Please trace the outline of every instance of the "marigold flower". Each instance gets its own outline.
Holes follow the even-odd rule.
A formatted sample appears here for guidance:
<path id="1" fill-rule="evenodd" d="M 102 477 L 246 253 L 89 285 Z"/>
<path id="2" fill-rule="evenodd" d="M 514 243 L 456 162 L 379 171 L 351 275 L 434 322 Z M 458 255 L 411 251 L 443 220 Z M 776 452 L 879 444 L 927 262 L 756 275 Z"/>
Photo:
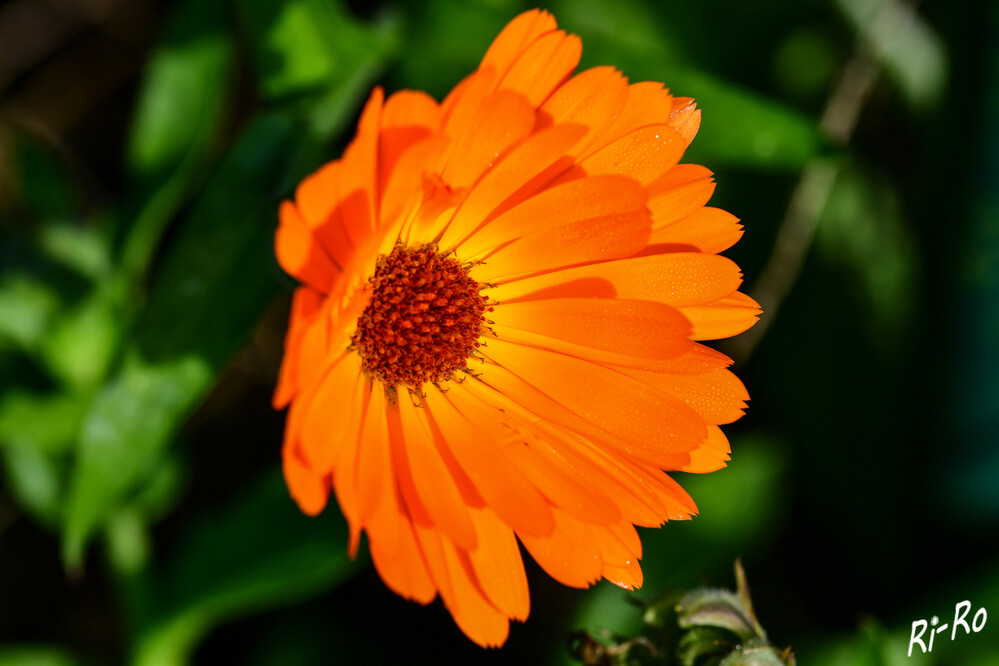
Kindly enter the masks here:
<path id="1" fill-rule="evenodd" d="M 530 601 L 518 541 L 553 578 L 569 586 L 586 587 L 603 578 L 629 590 L 642 585 L 641 544 L 635 528 L 690 518 L 696 504 L 665 471 L 708 472 L 725 466 L 730 446 L 718 426 L 740 418 L 748 396 L 724 355 L 696 342 L 735 335 L 754 324 L 759 306 L 738 291 L 742 275 L 734 262 L 718 255 L 743 233 L 736 217 L 705 205 L 715 188 L 710 170 L 678 162 L 699 128 L 700 113 L 689 98 L 672 97 L 659 83 L 631 83 L 609 66 L 573 74 L 581 52 L 581 40 L 558 29 L 551 14 L 532 10 L 515 18 L 492 43 L 479 67 L 440 103 L 420 91 L 372 92 L 346 153 L 304 180 L 281 208 L 275 250 L 282 267 L 303 284 L 296 291 L 274 405 L 289 409 L 283 451 L 284 472 L 291 494 L 307 515 L 321 512 L 333 491 L 349 525 L 351 554 L 366 531 L 374 565 L 386 584 L 401 596 L 426 605 L 439 594 L 461 630 L 482 647 L 504 643 L 511 619 L 526 620 Z"/>

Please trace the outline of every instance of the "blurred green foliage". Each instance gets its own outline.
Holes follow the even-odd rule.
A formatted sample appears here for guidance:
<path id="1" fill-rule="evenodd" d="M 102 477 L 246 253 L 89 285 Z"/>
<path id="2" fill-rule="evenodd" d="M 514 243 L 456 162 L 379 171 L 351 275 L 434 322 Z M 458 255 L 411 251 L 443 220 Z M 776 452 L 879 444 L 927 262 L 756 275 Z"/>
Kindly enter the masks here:
<path id="1" fill-rule="evenodd" d="M 304 175 L 341 152 L 371 85 L 423 89 L 440 98 L 477 64 L 491 38 L 528 3 L 519 0 L 346 2 L 342 0 L 181 0 L 143 3 L 158 28 L 127 95 L 110 99 L 98 142 L 70 132 L 56 138 L 0 116 L 0 380 L 0 665 L 124 662 L 147 666 L 192 663 L 384 663 L 573 663 L 564 643 L 574 628 L 636 636 L 643 619 L 633 601 L 727 580 L 733 559 L 744 557 L 761 619 L 778 645 L 792 644 L 802 664 L 999 664 L 999 635 L 993 630 L 937 644 L 931 654 L 906 657 L 911 622 L 937 613 L 943 618 L 965 597 L 985 607 L 999 599 L 999 381 L 999 207 L 994 186 L 999 172 L 999 11 L 927 5 L 915 14 L 903 3 L 874 0 L 660 3 L 653 0 L 555 0 L 543 4 L 584 43 L 583 67 L 613 64 L 634 80 L 661 80 L 678 95 L 695 97 L 704 115 L 701 130 L 686 158 L 715 170 L 720 187 L 713 202 L 744 218 L 747 236 L 731 253 L 752 281 L 764 269 L 800 172 L 820 161 L 836 171 L 801 273 L 762 343 L 739 371 L 754 398 L 748 417 L 731 428 L 734 460 L 723 472 L 680 479 L 699 504 L 697 519 L 643 532 L 645 590 L 630 594 L 603 582 L 586 593 L 564 589 L 530 566 L 533 616 L 500 652 L 482 652 L 463 639 L 438 604 L 426 610 L 393 597 L 364 562 L 346 560 L 344 522 L 332 507 L 320 520 L 301 517 L 276 474 L 282 418 L 268 407 L 291 282 L 276 267 L 271 248 L 278 204 Z M 852 138 L 845 144 L 822 129 L 828 96 L 855 54 L 866 53 L 875 69 L 873 88 Z M 1 93 L 15 99 L 37 72 L 28 66 Z"/>

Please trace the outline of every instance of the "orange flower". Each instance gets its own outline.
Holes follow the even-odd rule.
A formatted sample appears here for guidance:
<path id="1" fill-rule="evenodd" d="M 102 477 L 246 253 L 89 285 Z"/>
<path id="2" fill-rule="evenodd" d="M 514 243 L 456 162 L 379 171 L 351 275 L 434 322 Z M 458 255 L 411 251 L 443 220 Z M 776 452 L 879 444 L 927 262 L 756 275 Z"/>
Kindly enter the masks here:
<path id="1" fill-rule="evenodd" d="M 678 163 L 700 124 L 692 99 L 673 97 L 657 83 L 631 83 L 609 66 L 572 75 L 581 53 L 581 40 L 560 30 L 547 12 L 530 11 L 514 19 L 491 45 L 480 66 L 439 104 L 422 92 L 372 93 L 345 155 L 305 179 L 281 209 L 275 249 L 282 267 L 304 284 L 296 292 L 274 406 L 290 406 L 282 454 L 289 491 L 306 514 L 318 514 L 333 492 L 349 524 L 351 554 L 366 531 L 373 563 L 389 588 L 424 605 L 439 595 L 461 629 L 480 646 L 500 646 L 509 634 L 509 619 L 527 619 L 530 599 L 517 539 L 551 576 L 568 586 L 587 587 L 602 577 L 629 590 L 642 584 L 641 544 L 635 528 L 688 518 L 697 511 L 692 499 L 664 471 L 710 472 L 725 465 L 730 446 L 718 426 L 739 419 L 748 396 L 723 355 L 694 341 L 734 336 L 752 325 L 760 309 L 741 292 L 739 267 L 717 254 L 737 241 L 742 231 L 735 216 L 705 205 L 714 188 L 710 170 Z"/>

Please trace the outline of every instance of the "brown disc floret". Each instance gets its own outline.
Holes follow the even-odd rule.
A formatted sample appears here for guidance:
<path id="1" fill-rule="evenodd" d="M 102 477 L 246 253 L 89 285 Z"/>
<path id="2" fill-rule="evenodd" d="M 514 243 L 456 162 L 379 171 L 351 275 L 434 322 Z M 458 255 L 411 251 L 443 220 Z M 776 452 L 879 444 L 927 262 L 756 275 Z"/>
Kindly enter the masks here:
<path id="1" fill-rule="evenodd" d="M 374 276 L 370 279 L 372 290 L 370 301 L 359 318 L 357 328 L 350 341 L 362 358 L 362 370 L 382 381 L 387 388 L 405 386 L 418 390 L 425 383 L 435 383 L 451 379 L 455 371 L 467 370 L 467 361 L 476 348 L 485 323 L 486 297 L 480 294 L 481 285 L 468 275 L 469 268 L 431 244 L 414 247 L 398 245 L 389 254 L 378 257 Z"/>

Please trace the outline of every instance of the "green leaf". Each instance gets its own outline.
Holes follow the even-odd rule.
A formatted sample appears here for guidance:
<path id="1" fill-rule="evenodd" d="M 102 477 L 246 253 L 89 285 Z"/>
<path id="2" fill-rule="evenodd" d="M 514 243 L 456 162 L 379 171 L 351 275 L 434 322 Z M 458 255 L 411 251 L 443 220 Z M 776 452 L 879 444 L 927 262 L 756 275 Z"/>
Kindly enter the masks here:
<path id="1" fill-rule="evenodd" d="M 152 550 L 149 525 L 169 512 L 179 499 L 183 488 L 184 468 L 177 455 L 167 455 L 155 468 L 149 477 L 127 504 L 112 515 L 105 525 L 108 561 L 119 575 L 129 576 L 137 574 L 148 564 Z"/>
<path id="2" fill-rule="evenodd" d="M 14 259 L 6 272 L 0 274 L 0 342 L 5 338 L 39 362 L 62 385 L 81 392 L 88 391 L 101 379 L 117 345 L 120 326 L 118 284 L 111 275 L 107 240 L 98 221 L 94 219 L 83 226 L 60 221 L 47 221 L 42 224 L 38 234 L 27 238 L 12 237 Z"/>
<path id="3" fill-rule="evenodd" d="M 735 636 L 724 630 L 712 627 L 698 627 L 685 632 L 677 643 L 677 659 L 682 666 L 717 666 L 720 659 L 736 646 Z"/>
<path id="4" fill-rule="evenodd" d="M 0 453 L 8 488 L 19 504 L 47 526 L 58 526 L 65 494 L 65 455 L 72 445 L 87 405 L 86 399 L 80 396 L 57 393 L 36 394 L 17 387 L 0 395 Z"/>
<path id="5" fill-rule="evenodd" d="M 221 112 L 232 64 L 232 46 L 226 32 L 226 3 L 217 1 L 185 0 L 174 7 L 163 41 L 151 56 L 142 85 L 128 142 L 127 162 L 134 175 L 140 177 L 171 171 L 185 161 L 192 150 L 204 150 Z"/>
<path id="6" fill-rule="evenodd" d="M 299 149 L 292 161 L 288 173 L 290 180 L 282 185 L 289 189 L 329 157 L 328 140 L 356 114 L 358 100 L 369 94 L 371 86 L 385 66 L 386 62 L 398 48 L 399 23 L 395 14 L 385 14 L 366 32 L 368 47 L 355 52 L 336 73 L 335 77 L 325 82 L 325 87 L 306 99 L 304 114 L 307 122 L 306 135 L 299 144 Z"/>
<path id="7" fill-rule="evenodd" d="M 172 453 L 161 460 L 153 473 L 144 483 L 128 504 L 129 509 L 141 515 L 144 522 L 149 523 L 164 517 L 169 513 L 182 496 L 187 484 L 186 468 L 180 456 Z"/>
<path id="8" fill-rule="evenodd" d="M 105 531 L 108 550 L 108 557 L 114 570 L 121 574 L 135 574 L 144 568 L 149 561 L 151 550 L 150 538 L 146 522 L 140 513 L 129 507 L 119 511 L 107 522 Z"/>
<path id="9" fill-rule="evenodd" d="M 58 459 L 49 452 L 38 448 L 16 444 L 8 444 L 0 447 L 0 462 L 2 462 L 9 490 L 19 505 L 25 509 L 47 526 L 57 526 L 62 507 L 61 502 L 64 493 L 63 466 Z"/>
<path id="10" fill-rule="evenodd" d="M 170 440 L 210 387 L 214 377 L 238 348 L 281 285 L 272 247 L 279 199 L 294 185 L 292 173 L 319 165 L 316 147 L 328 141 L 330 134 L 342 128 L 356 104 L 363 80 L 377 70 L 389 51 L 375 50 L 354 61 L 345 60 L 326 83 L 327 89 L 315 104 L 303 103 L 297 111 L 308 121 L 303 131 L 291 112 L 275 112 L 259 117 L 246 128 L 185 220 L 164 258 L 132 340 L 127 343 L 119 373 L 98 393 L 84 423 L 66 509 L 63 554 L 69 566 L 80 566 L 88 537 L 155 471 Z"/>
<path id="11" fill-rule="evenodd" d="M 278 196 L 272 183 L 280 182 L 293 141 L 292 122 L 286 116 L 272 115 L 260 118 L 248 128 L 185 223 L 154 284 L 145 312 L 137 325 L 136 339 L 129 343 L 120 372 L 98 393 L 84 422 L 66 512 L 64 554 L 69 564 L 80 565 L 85 539 L 123 499 L 152 473 L 171 437 L 208 389 L 215 374 L 238 348 L 280 285 L 271 250 Z"/>
<path id="12" fill-rule="evenodd" d="M 18 347 L 27 351 L 34 351 L 44 336 L 45 331 L 60 307 L 60 296 L 52 286 L 23 274 L 11 273 L 0 278 L 0 340 L 8 340 Z"/>
<path id="13" fill-rule="evenodd" d="M 41 352 L 49 370 L 67 386 L 81 393 L 91 391 L 105 376 L 120 341 L 121 330 L 119 282 L 109 281 L 98 286 L 81 302 L 60 313 L 44 336 Z"/>
<path id="14" fill-rule="evenodd" d="M 112 272 L 107 238 L 103 231 L 103 220 L 88 220 L 87 224 L 81 224 L 59 221 L 51 222 L 43 226 L 40 232 L 38 242 L 44 254 L 62 265 L 75 271 L 82 276 L 92 281 L 98 281 L 106 278 Z"/>
<path id="15" fill-rule="evenodd" d="M 163 571 L 153 572 L 142 583 L 150 612 L 140 626 L 133 659 L 136 666 L 169 666 L 186 663 L 189 653 L 206 633 L 222 622 L 321 593 L 346 579 L 359 568 L 346 554 L 346 526 L 333 510 L 316 519 L 302 515 L 288 495 L 281 475 L 276 473 L 266 477 L 222 510 L 204 515 L 179 544 Z"/>
<path id="16" fill-rule="evenodd" d="M 132 195 L 124 207 L 123 221 L 127 228 L 121 251 L 122 268 L 129 277 L 138 278 L 145 269 L 167 225 L 190 195 L 209 159 L 213 145 L 219 145 L 230 97 L 235 89 L 233 75 L 234 45 L 227 29 L 227 3 L 220 0 L 186 0 L 174 6 L 163 41 L 152 55 L 143 82 L 127 146 L 127 163 L 132 181 Z"/>
<path id="17" fill-rule="evenodd" d="M 749 646 L 745 646 L 732 652 L 719 662 L 719 666 L 786 666 L 774 648 L 764 645 Z"/>
<path id="18" fill-rule="evenodd" d="M 334 33 L 324 31 L 325 23 L 313 3 L 300 0 L 292 2 L 276 3 L 263 0 L 245 0 L 238 2 L 253 44 L 253 55 L 258 74 L 260 88 L 268 96 L 277 97 L 319 86 L 331 76 L 337 64 L 335 54 L 327 45 Z"/>
<path id="19" fill-rule="evenodd" d="M 64 523 L 64 558 L 73 569 L 82 565 L 83 546 L 90 533 L 108 517 L 122 501 L 153 473 L 165 447 L 189 411 L 207 388 L 212 377 L 212 367 L 193 351 L 187 356 L 153 363 L 144 359 L 132 348 L 117 376 L 98 393 L 85 418 L 80 436 L 77 461 L 73 470 Z"/>
<path id="20" fill-rule="evenodd" d="M 755 636 L 755 629 L 751 620 L 747 616 L 740 598 L 734 593 L 725 589 L 700 588 L 685 595 L 678 604 L 677 609 L 679 626 L 685 628 L 708 626 L 727 630 L 743 641 Z"/>
<path id="21" fill-rule="evenodd" d="M 355 19 L 341 2 L 325 0 L 293 0 L 277 3 L 267 0 L 237 0 L 237 6 L 249 33 L 252 54 L 257 71 L 260 89 L 266 97 L 279 98 L 304 92 L 324 89 L 342 80 L 344 71 L 356 70 L 358 65 L 372 58 L 385 55 L 392 41 L 384 30 L 372 29 Z"/>
<path id="22" fill-rule="evenodd" d="M 35 448 L 49 453 L 60 454 L 69 450 L 86 408 L 86 402 L 79 397 L 63 394 L 38 394 L 19 389 L 13 389 L 0 396 L 0 444 Z"/>

